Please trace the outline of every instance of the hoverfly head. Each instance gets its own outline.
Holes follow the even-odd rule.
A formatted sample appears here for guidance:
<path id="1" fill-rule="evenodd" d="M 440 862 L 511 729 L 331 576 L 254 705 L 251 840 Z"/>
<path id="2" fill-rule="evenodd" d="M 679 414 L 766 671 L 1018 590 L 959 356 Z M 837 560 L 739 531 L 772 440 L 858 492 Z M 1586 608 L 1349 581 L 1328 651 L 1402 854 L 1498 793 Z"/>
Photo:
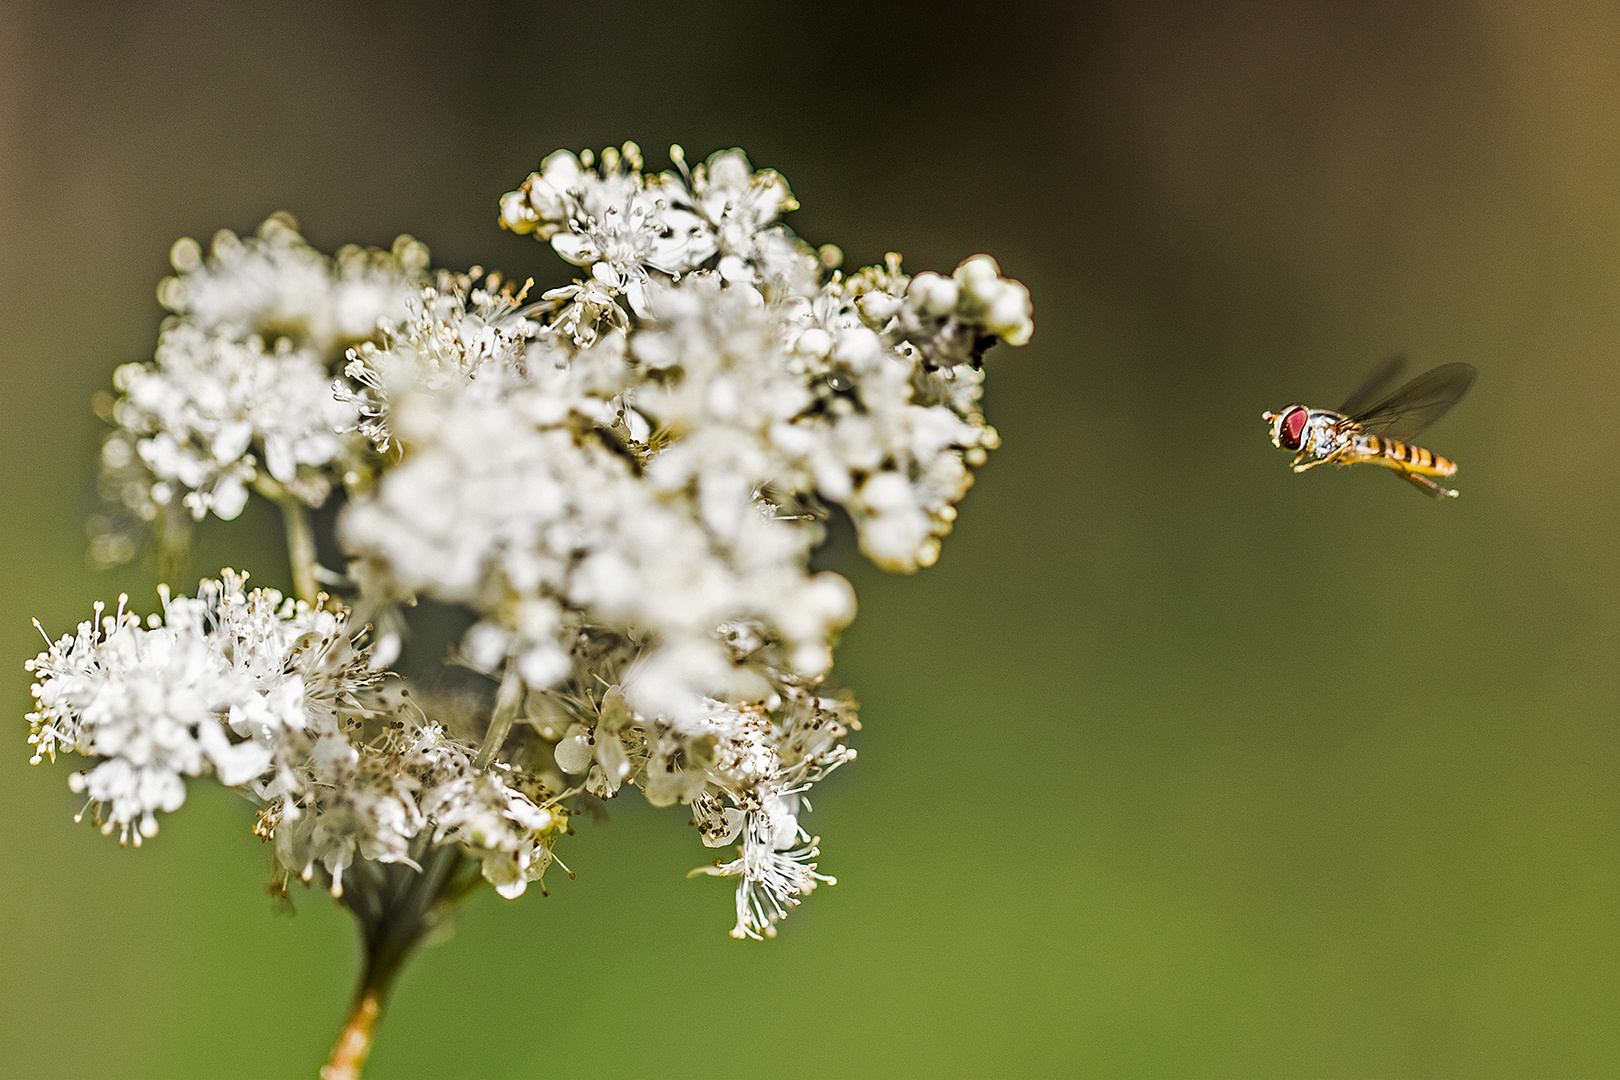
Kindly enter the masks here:
<path id="1" fill-rule="evenodd" d="M 1286 408 L 1280 413 L 1265 412 L 1262 417 L 1271 425 L 1272 442 L 1276 447 L 1296 452 L 1301 449 L 1309 412 L 1305 406 L 1296 404 Z"/>

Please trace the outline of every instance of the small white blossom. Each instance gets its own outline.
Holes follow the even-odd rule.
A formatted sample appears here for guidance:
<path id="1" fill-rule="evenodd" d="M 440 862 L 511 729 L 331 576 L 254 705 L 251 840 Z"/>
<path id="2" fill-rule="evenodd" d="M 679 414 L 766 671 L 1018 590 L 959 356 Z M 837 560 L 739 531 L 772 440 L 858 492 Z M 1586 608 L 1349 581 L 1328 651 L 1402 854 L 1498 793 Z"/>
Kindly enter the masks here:
<path id="1" fill-rule="evenodd" d="M 441 740 L 439 746 L 421 748 L 418 753 L 435 757 L 431 784 L 425 787 L 422 807 L 436 822 L 435 840 L 457 840 L 477 852 L 482 876 L 494 886 L 498 894 L 509 899 L 522 895 L 530 882 L 539 881 L 553 860 L 552 847 L 567 817 L 538 784 L 513 774 L 473 769 L 470 754 Z"/>

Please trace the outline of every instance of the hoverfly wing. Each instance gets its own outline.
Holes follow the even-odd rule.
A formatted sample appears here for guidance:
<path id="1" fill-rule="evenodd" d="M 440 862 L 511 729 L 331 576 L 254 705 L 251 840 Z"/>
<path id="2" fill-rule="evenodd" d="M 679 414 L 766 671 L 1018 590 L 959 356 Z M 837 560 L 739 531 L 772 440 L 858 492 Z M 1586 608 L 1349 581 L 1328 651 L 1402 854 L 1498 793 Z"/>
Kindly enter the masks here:
<path id="1" fill-rule="evenodd" d="M 1350 414 L 1350 419 L 1361 426 L 1364 431 L 1404 442 L 1412 440 L 1459 401 L 1475 381 L 1477 370 L 1467 363 L 1452 363 L 1435 368 L 1416 378 L 1386 398 L 1358 413 Z"/>
<path id="2" fill-rule="evenodd" d="M 1407 359 L 1404 354 L 1397 353 L 1382 362 L 1373 370 L 1362 384 L 1351 394 L 1337 410 L 1341 415 L 1350 416 L 1374 399 L 1392 383 L 1405 367 Z"/>

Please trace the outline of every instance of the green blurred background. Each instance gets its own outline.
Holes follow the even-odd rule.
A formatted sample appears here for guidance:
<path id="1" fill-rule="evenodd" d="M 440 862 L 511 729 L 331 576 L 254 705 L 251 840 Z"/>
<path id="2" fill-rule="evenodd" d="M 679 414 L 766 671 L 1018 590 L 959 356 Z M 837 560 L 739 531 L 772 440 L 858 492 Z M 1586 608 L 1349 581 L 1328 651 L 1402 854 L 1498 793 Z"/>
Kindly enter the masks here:
<path id="1" fill-rule="evenodd" d="M 513 902 L 479 896 L 453 939 L 418 957 L 386 1016 L 370 1078 L 591 1076 L 1604 1077 L 1620 1074 L 1620 738 L 1616 722 L 1620 509 L 1620 10 L 1594 3 L 758 5 L 30 4 L 0 4 L 0 358 L 4 373 L 0 649 L 14 734 L 0 765 L 0 1068 L 13 1077 L 312 1077 L 338 1028 L 355 965 L 348 917 L 316 893 L 290 919 L 272 915 L 248 806 L 205 782 L 139 853 L 74 824 L 65 766 L 29 768 L 22 739 L 33 615 L 57 634 L 123 588 L 150 609 L 150 578 L 85 569 L 82 531 L 99 428 L 87 404 L 118 362 L 150 356 L 160 314 L 153 294 L 170 242 L 291 210 L 322 249 L 414 232 L 446 267 L 480 263 L 557 284 L 567 269 L 544 248 L 495 228 L 496 201 L 550 150 L 639 140 L 657 167 L 673 140 L 695 157 L 734 144 L 787 176 L 805 206 L 790 221 L 811 242 L 839 242 L 855 265 L 898 249 L 915 271 L 988 250 L 1035 295 L 1035 342 L 992 354 L 988 412 L 1003 436 L 936 568 L 905 580 L 849 563 L 863 611 L 839 653 L 839 675 L 864 702 L 859 762 L 827 783 L 810 821 L 841 884 L 815 895 L 769 944 L 730 941 L 730 889 L 682 874 L 709 857 L 677 814 L 620 801 L 561 852 L 579 876 Z M 1461 500 L 1440 506 L 1373 469 L 1290 474 L 1258 415 L 1295 399 L 1330 406 L 1395 349 L 1424 366 L 1465 359 L 1480 367 L 1478 388 L 1424 442 L 1461 462 Z M 285 580 L 274 523 L 252 514 L 210 532 L 197 571 L 229 563 Z"/>

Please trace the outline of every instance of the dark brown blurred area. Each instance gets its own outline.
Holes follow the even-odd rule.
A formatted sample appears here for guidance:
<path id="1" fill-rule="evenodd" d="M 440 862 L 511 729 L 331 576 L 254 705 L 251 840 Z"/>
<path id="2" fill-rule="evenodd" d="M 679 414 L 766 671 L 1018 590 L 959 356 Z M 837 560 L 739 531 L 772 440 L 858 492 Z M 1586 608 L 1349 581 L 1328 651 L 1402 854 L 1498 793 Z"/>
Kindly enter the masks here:
<path id="1" fill-rule="evenodd" d="M 827 784 L 811 821 L 839 886 L 817 892 L 763 948 L 727 940 L 729 895 L 681 875 L 709 858 L 677 815 L 621 805 L 558 851 L 579 876 L 549 881 L 551 897 L 475 901 L 455 938 L 407 972 L 368 1076 L 565 1075 L 1392 1077 L 1613 1076 L 1620 1068 L 1620 715 L 1615 708 L 1620 514 L 1620 8 L 1594 3 L 872 5 L 0 4 L 0 378 L 4 379 L 0 660 L 12 656 L 13 751 L 0 757 L 0 1023 L 14 1076 L 312 1076 L 339 1021 L 354 961 L 346 918 L 320 894 L 301 895 L 296 919 L 271 917 L 248 807 L 203 783 L 139 853 L 73 824 L 64 766 L 26 766 L 24 659 L 40 647 L 30 616 L 57 635 L 123 588 L 148 611 L 153 581 L 140 567 L 96 577 L 81 559 L 98 428 L 87 404 L 118 363 L 151 355 L 169 244 L 291 210 L 317 247 L 421 237 L 444 267 L 480 264 L 557 285 L 570 270 L 544 247 L 496 228 L 497 200 L 552 150 L 638 141 L 658 169 L 672 141 L 694 158 L 734 145 L 786 176 L 803 205 L 789 224 L 861 265 L 898 250 L 919 271 L 987 250 L 1035 296 L 1035 342 L 990 354 L 987 411 L 1003 436 L 936 568 L 906 580 L 845 564 L 863 603 L 837 669 L 864 704 L 859 762 Z M 1436 505 L 1371 469 L 1290 474 L 1259 416 L 1295 399 L 1330 407 L 1392 351 L 1423 367 L 1468 360 L 1480 383 L 1423 441 L 1461 464 L 1456 503 Z M 282 584 L 274 523 L 252 513 L 208 532 L 195 572 L 230 563 Z"/>

